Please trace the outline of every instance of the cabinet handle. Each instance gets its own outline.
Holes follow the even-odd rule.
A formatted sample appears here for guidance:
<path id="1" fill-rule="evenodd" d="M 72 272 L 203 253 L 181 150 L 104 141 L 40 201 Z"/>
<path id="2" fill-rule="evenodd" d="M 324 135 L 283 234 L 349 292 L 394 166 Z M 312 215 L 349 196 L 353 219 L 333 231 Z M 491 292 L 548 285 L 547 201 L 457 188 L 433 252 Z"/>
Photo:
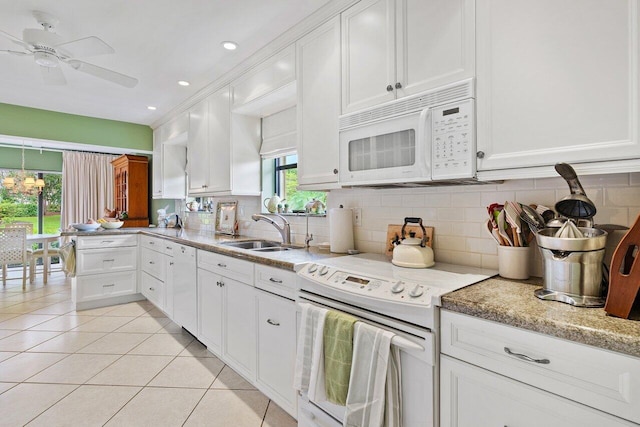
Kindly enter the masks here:
<path id="1" fill-rule="evenodd" d="M 338 174 L 339 170 L 338 172 L 338 169 L 333 169 L 333 174 Z"/>
<path id="2" fill-rule="evenodd" d="M 280 326 L 280 323 L 272 320 L 271 319 L 267 319 L 267 323 L 274 326 Z"/>
<path id="3" fill-rule="evenodd" d="M 477 158 L 479 159 L 483 159 L 485 157 L 485 153 L 482 151 L 478 151 L 477 154 Z"/>
<path id="4" fill-rule="evenodd" d="M 387 91 L 389 92 L 393 91 L 393 87 L 392 85 L 388 85 L 386 88 Z"/>
<path id="5" fill-rule="evenodd" d="M 102 241 L 100 242 L 102 243 L 113 243 L 113 240 L 104 240 Z"/>
<path id="6" fill-rule="evenodd" d="M 151 291 L 155 291 L 155 288 L 151 287 L 148 289 Z"/>
<path id="7" fill-rule="evenodd" d="M 401 89 L 402 88 L 402 84 L 399 82 L 398 81 L 395 85 L 396 90 L 397 89 Z"/>
<path id="8" fill-rule="evenodd" d="M 114 259 L 107 259 L 103 260 L 103 262 L 113 262 L 116 260 Z"/>
<path id="9" fill-rule="evenodd" d="M 149 264 L 154 265 L 155 263 L 153 261 L 149 261 Z"/>
<path id="10" fill-rule="evenodd" d="M 165 248 L 168 250 L 172 250 L 172 248 L 168 246 Z"/>
<path id="11" fill-rule="evenodd" d="M 103 289 L 105 287 L 113 287 L 116 285 L 114 284 L 106 284 L 108 285 L 103 285 Z"/>
<path id="12" fill-rule="evenodd" d="M 220 281 L 222 282 L 218 282 L 220 283 L 220 287 L 224 287 L 225 286 L 224 282 Z"/>
<path id="13" fill-rule="evenodd" d="M 168 264 L 170 265 L 174 265 L 174 262 L 172 261 Z"/>
<path id="14" fill-rule="evenodd" d="M 276 283 L 280 284 L 284 282 L 283 281 L 279 279 L 271 278 L 268 280 L 272 282 L 272 283 Z"/>
<path id="15" fill-rule="evenodd" d="M 155 242 L 151 241 L 147 242 L 151 245 L 155 245 Z"/>
<path id="16" fill-rule="evenodd" d="M 548 359 L 535 359 L 531 357 L 524 354 L 512 352 L 508 347 L 504 347 L 504 352 L 511 356 L 513 356 L 519 359 L 530 362 L 534 362 L 540 364 L 550 364 L 550 360 Z"/>
<path id="17" fill-rule="evenodd" d="M 226 268 L 227 266 L 227 265 L 223 263 L 219 263 L 216 265 L 222 268 Z"/>

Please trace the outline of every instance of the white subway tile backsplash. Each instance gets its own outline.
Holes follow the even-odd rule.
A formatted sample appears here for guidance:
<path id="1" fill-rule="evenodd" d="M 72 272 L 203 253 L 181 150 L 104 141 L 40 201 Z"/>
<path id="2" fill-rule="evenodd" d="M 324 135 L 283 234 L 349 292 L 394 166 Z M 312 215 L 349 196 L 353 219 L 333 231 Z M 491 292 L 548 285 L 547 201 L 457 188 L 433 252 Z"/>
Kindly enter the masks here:
<path id="1" fill-rule="evenodd" d="M 381 196 L 381 206 L 402 206 L 402 203 L 403 195 L 399 194 L 385 194 Z"/>
<path id="2" fill-rule="evenodd" d="M 435 240 L 433 248 L 438 249 L 457 251 L 466 251 L 466 243 L 467 239 L 463 237 L 454 236 L 450 235 L 436 235 L 434 240 Z"/>
<path id="3" fill-rule="evenodd" d="M 460 207 L 476 207 L 480 205 L 481 198 L 481 194 L 478 192 L 471 193 L 467 192 L 462 193 L 456 193 L 451 195 L 451 206 Z"/>
<path id="4" fill-rule="evenodd" d="M 413 194 L 411 195 L 406 195 L 402 196 L 401 201 L 401 205 L 404 207 L 425 207 L 425 195 L 421 194 Z"/>
<path id="5" fill-rule="evenodd" d="M 456 208 L 439 208 L 438 211 L 438 221 L 464 221 L 465 217 L 464 213 L 464 209 Z"/>
<path id="6" fill-rule="evenodd" d="M 482 192 L 481 195 L 480 206 L 486 207 L 494 203 L 502 204 L 507 200 L 516 200 L 515 195 L 515 191 L 491 191 L 489 192 Z"/>
<path id="7" fill-rule="evenodd" d="M 619 188 L 606 188 L 605 192 L 604 201 L 605 206 L 612 207 L 623 207 L 625 206 L 629 207 L 640 206 L 640 189 L 637 185 L 633 187 Z"/>
<path id="8" fill-rule="evenodd" d="M 450 192 L 445 194 L 427 194 L 425 199 L 426 206 L 439 208 L 440 207 L 451 207 L 451 196 Z M 448 188 L 450 187 L 445 187 Z"/>
<path id="9" fill-rule="evenodd" d="M 466 238 L 466 251 L 468 252 L 486 254 L 497 254 L 497 245 L 495 240 L 488 238 Z"/>
<path id="10" fill-rule="evenodd" d="M 636 172 L 634 173 L 629 173 L 630 177 L 629 178 L 631 187 L 632 186 L 636 186 L 640 185 L 640 172 Z"/>

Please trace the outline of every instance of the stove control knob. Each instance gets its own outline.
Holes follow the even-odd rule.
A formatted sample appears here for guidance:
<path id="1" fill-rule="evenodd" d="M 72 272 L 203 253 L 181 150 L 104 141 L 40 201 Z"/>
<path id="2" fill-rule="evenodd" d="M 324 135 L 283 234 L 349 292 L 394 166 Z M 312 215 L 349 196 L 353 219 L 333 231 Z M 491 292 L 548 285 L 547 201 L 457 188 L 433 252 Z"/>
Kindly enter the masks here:
<path id="1" fill-rule="evenodd" d="M 319 274 L 321 276 L 323 276 L 327 274 L 329 270 L 329 267 L 325 266 L 324 266 L 320 269 Z"/>
<path id="2" fill-rule="evenodd" d="M 318 266 L 315 264 L 313 264 L 309 267 L 308 272 L 309 273 L 313 273 L 317 270 Z"/>
<path id="3" fill-rule="evenodd" d="M 394 285 L 392 286 L 391 291 L 394 294 L 400 293 L 405 289 L 404 284 L 403 282 L 399 281 Z"/>
<path id="4" fill-rule="evenodd" d="M 416 285 L 409 293 L 409 296 L 413 298 L 415 298 L 420 297 L 423 293 L 423 291 L 420 285 Z"/>

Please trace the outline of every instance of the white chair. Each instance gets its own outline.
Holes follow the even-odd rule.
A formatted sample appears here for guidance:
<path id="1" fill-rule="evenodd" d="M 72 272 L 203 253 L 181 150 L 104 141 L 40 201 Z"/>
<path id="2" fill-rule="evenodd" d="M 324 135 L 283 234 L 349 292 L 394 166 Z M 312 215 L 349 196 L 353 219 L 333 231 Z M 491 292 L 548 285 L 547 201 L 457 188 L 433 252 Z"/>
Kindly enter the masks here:
<path id="1" fill-rule="evenodd" d="M 2 264 L 2 272 L 3 286 L 6 286 L 6 274 L 7 266 L 14 264 L 22 264 L 23 268 L 23 290 L 26 286 L 26 274 L 27 264 L 31 262 L 31 254 L 27 251 L 26 240 L 26 228 L 22 227 L 5 227 L 0 229 L 0 264 Z"/>
<path id="2" fill-rule="evenodd" d="M 36 264 L 38 258 L 43 258 L 43 263 L 47 262 L 49 275 L 51 274 L 50 262 L 52 257 L 59 257 L 59 248 L 48 248 L 47 259 L 44 259 L 44 249 L 38 249 L 34 250 L 31 246 L 27 246 L 27 251 L 30 255 L 30 268 L 29 273 L 30 283 L 34 283 L 37 273 Z M 33 234 L 33 223 L 29 222 L 16 222 L 5 224 L 5 228 L 25 228 L 27 236 Z"/>

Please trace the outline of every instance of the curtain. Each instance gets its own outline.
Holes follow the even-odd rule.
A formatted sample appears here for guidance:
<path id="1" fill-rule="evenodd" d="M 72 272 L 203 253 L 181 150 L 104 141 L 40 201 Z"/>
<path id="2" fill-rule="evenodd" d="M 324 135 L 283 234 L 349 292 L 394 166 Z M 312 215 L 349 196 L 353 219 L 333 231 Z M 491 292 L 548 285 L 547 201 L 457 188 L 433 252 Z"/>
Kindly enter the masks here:
<path id="1" fill-rule="evenodd" d="M 103 217 L 105 208 L 113 209 L 114 201 L 114 185 L 113 168 L 110 162 L 118 156 L 78 152 L 63 152 L 61 225 L 63 230 L 68 229 L 70 224 L 86 222 L 88 218 L 97 219 Z"/>

